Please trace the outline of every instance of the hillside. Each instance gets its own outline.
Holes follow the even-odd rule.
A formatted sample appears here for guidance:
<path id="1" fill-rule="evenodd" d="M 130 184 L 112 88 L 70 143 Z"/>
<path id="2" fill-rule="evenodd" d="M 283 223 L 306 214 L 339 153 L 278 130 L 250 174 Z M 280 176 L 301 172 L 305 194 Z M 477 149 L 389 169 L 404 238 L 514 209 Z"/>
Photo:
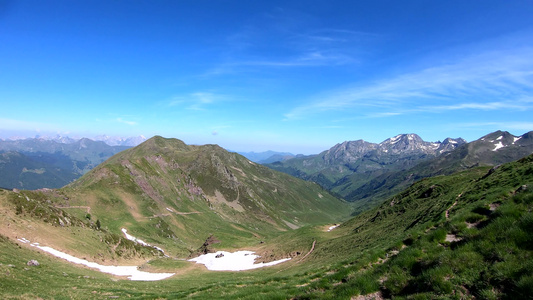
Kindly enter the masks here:
<path id="1" fill-rule="evenodd" d="M 531 155 L 516 162 L 509 163 L 497 168 L 480 167 L 446 176 L 439 176 L 421 180 L 376 208 L 357 216 L 336 229 L 336 237 L 325 241 L 316 249 L 316 256 L 333 261 L 330 252 L 351 253 L 353 257 L 348 259 L 338 254 L 336 260 L 344 260 L 334 265 L 326 276 L 316 283 L 311 284 L 306 297 L 335 298 L 353 295 L 355 291 L 388 297 L 439 299 L 451 296 L 464 299 L 531 299 L 533 272 L 531 266 L 533 255 L 533 188 L 533 156 Z"/>
<path id="2" fill-rule="evenodd" d="M 0 141 L 0 154 L 4 154 L 0 160 L 0 186 L 6 188 L 30 189 L 29 190 L 44 188 L 59 188 L 78 178 L 113 155 L 130 147 L 123 146 L 110 146 L 100 141 L 94 141 L 86 138 L 75 141 L 70 140 L 66 143 L 38 138 Z"/>
<path id="3" fill-rule="evenodd" d="M 408 169 L 419 163 L 454 149 L 467 142 L 462 139 L 454 139 L 448 138 L 441 142 L 425 142 L 417 134 L 401 134 L 386 140 L 379 144 L 372 143 L 361 140 L 344 142 L 336 145 L 330 149 L 317 155 L 290 159 L 282 162 L 277 162 L 266 165 L 273 169 L 307 180 L 315 182 L 325 188 L 349 201 L 357 201 L 352 192 L 374 178 L 388 174 Z"/>
<path id="4" fill-rule="evenodd" d="M 70 170 L 58 168 L 54 165 L 45 161 L 37 160 L 27 156 L 22 153 L 13 151 L 0 153 L 0 181 L 0 186 L 4 188 L 16 188 L 35 189 L 45 187 L 61 187 L 81 176 Z"/>
<path id="5" fill-rule="evenodd" d="M 493 166 L 514 161 L 533 153 L 533 132 L 526 133 L 521 136 L 514 136 L 507 132 L 497 131 L 484 136 L 477 140 L 458 146 L 455 150 L 447 152 L 434 158 L 421 162 L 409 169 L 397 172 L 383 174 L 372 179 L 357 188 L 352 190 L 346 197 L 356 202 L 356 211 L 360 212 L 377 204 L 385 198 L 406 188 L 411 184 L 423 178 L 440 175 L 449 175 L 455 172 L 480 166 Z M 356 176 L 351 176 L 349 180 L 356 180 Z"/>
<path id="6" fill-rule="evenodd" d="M 243 156 L 249 159 L 250 161 L 262 164 L 269 163 L 286 160 L 297 156 L 293 154 L 288 152 L 265 151 L 263 152 L 236 152 Z M 301 157 L 301 154 L 297 155 Z"/>
<path id="7" fill-rule="evenodd" d="M 49 205 L 54 209 L 44 221 L 59 219 L 65 214 L 79 220 L 86 220 L 89 214 L 92 227 L 98 221 L 102 229 L 111 234 L 120 235 L 122 227 L 153 245 L 158 245 L 173 255 L 184 258 L 194 253 L 209 236 L 213 235 L 221 242 L 215 246 L 220 249 L 231 249 L 250 245 L 257 246 L 264 240 L 281 232 L 309 225 L 337 222 L 348 216 L 351 210 L 348 204 L 334 197 L 314 183 L 304 181 L 254 163 L 235 153 L 230 153 L 216 145 L 190 146 L 179 140 L 154 137 L 138 146 L 119 153 L 61 190 L 41 190 L 33 192 L 21 191 L 18 198 L 12 198 L 16 193 L 7 193 L 4 201 L 27 198 L 43 205 L 45 211 Z M 21 205 L 19 214 L 39 217 L 34 208 L 29 209 Z M 117 258 L 112 252 L 107 259 Z M 42 242 L 47 237 L 39 237 Z M 28 229 L 22 229 L 27 235 Z"/>
<path id="8" fill-rule="evenodd" d="M 30 226 L 68 241 L 55 240 L 56 245 L 67 245 L 81 235 L 84 249 L 70 250 L 75 252 L 102 251 L 97 239 L 112 240 L 111 234 L 81 225 L 76 217 L 46 204 L 42 193 L 0 191 L 2 199 L 8 198 L 17 203 L 36 203 L 38 207 L 27 213 L 24 207 L 19 215 L 5 213 L 13 209 L 2 200 L 2 222 L 11 225 L 3 227 L 0 242 L 1 277 L 0 287 L 6 297 L 46 298 L 50 297 L 95 298 L 124 297 L 142 298 L 253 299 L 277 298 L 310 299 L 357 299 L 386 298 L 416 299 L 529 299 L 532 293 L 533 221 L 533 155 L 517 161 L 496 168 L 476 167 L 451 175 L 425 178 L 371 210 L 356 216 L 330 232 L 326 231 L 327 226 L 304 227 L 279 233 L 256 249 L 261 253 L 275 255 L 295 251 L 305 253 L 280 266 L 245 272 L 211 272 L 192 267 L 186 262 L 150 254 L 150 249 L 135 248 L 133 244 L 124 242 L 120 247 L 128 260 L 152 257 L 156 258 L 141 267 L 148 270 L 180 272 L 175 277 L 153 284 L 110 279 L 107 275 L 59 261 L 15 242 L 14 238 L 7 235 L 10 230 L 18 230 L 19 235 L 31 233 Z M 128 160 L 154 147 L 179 152 L 192 149 L 176 140 L 166 140 L 157 138 L 128 155 Z M 68 226 L 50 226 L 38 219 L 39 212 L 51 216 L 61 214 L 62 221 L 71 220 Z M 26 267 L 26 262 L 35 258 L 42 264 L 38 267 Z M 47 197 L 64 199 L 68 188 Z M 71 188 L 80 188 L 91 185 L 89 180 Z M 41 238 L 41 242 L 50 242 L 51 238 Z M 115 157 L 120 162 L 125 157 Z"/>

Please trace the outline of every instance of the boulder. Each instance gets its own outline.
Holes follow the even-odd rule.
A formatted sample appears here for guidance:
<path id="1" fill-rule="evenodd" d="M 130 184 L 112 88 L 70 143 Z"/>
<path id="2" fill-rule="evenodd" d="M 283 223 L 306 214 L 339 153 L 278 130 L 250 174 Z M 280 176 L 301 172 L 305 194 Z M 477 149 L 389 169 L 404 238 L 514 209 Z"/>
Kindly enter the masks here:
<path id="1" fill-rule="evenodd" d="M 36 260 L 31 260 L 27 262 L 27 265 L 30 266 L 38 266 L 40 265 L 38 261 Z"/>

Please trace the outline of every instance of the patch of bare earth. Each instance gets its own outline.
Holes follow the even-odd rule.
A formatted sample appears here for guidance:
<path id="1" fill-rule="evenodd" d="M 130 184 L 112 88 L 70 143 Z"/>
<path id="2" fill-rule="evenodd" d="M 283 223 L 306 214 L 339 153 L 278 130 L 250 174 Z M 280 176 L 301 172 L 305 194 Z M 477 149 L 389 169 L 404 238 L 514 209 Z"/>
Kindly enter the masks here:
<path id="1" fill-rule="evenodd" d="M 490 204 L 489 205 L 489 209 L 492 211 L 496 210 L 501 204 L 497 203 L 492 203 Z"/>
<path id="2" fill-rule="evenodd" d="M 383 300 L 385 299 L 380 291 L 370 294 L 364 295 L 362 295 L 351 297 L 351 300 Z"/>
<path id="3" fill-rule="evenodd" d="M 207 196 L 208 200 L 213 203 L 218 204 L 225 204 L 230 207 L 240 212 L 244 212 L 245 210 L 238 202 L 238 200 L 232 201 L 227 201 L 223 194 L 217 190 L 215 190 L 215 196 Z"/>
<path id="4" fill-rule="evenodd" d="M 121 200 L 125 203 L 128 208 L 129 212 L 134 218 L 135 220 L 139 221 L 144 218 L 140 212 L 136 202 L 133 198 L 133 196 L 125 193 L 120 193 L 119 196 Z"/>
<path id="5" fill-rule="evenodd" d="M 453 234 L 447 234 L 445 240 L 447 242 L 457 242 L 461 240 L 462 239 Z"/>

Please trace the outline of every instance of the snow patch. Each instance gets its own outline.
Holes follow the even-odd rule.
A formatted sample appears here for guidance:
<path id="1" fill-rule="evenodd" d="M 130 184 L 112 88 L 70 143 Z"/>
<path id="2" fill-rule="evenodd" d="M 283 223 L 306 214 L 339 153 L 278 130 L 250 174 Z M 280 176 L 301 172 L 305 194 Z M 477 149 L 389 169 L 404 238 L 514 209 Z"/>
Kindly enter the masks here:
<path id="1" fill-rule="evenodd" d="M 149 244 L 127 233 L 127 229 L 123 228 L 121 229 L 127 239 L 140 244 L 144 246 L 151 247 L 156 249 L 163 253 L 164 253 L 164 250 L 162 248 L 155 246 Z"/>
<path id="2" fill-rule="evenodd" d="M 501 140 L 503 137 L 504 136 L 500 136 L 495 140 Z"/>
<path id="3" fill-rule="evenodd" d="M 402 135 L 398 135 L 390 139 L 391 144 L 395 144 L 396 143 L 400 140 L 401 136 Z"/>
<path id="4" fill-rule="evenodd" d="M 290 258 L 283 259 L 267 263 L 261 263 L 255 264 L 254 262 L 258 255 L 253 254 L 253 251 L 238 251 L 233 253 L 224 251 L 217 251 L 219 252 L 205 254 L 189 260 L 200 264 L 204 264 L 208 270 L 217 271 L 239 271 L 255 269 L 263 267 L 275 265 L 290 260 Z"/>
<path id="5" fill-rule="evenodd" d="M 512 145 L 513 144 L 522 138 L 521 136 L 519 137 L 514 137 L 513 141 Z"/>
<path id="6" fill-rule="evenodd" d="M 30 241 L 24 238 L 21 238 L 17 239 L 17 240 L 23 243 L 30 243 Z"/>
<path id="7" fill-rule="evenodd" d="M 492 151 L 496 151 L 501 148 L 506 147 L 502 144 L 501 140 L 498 144 L 495 144 L 495 148 L 493 149 L 492 150 Z"/>
<path id="8" fill-rule="evenodd" d="M 334 229 L 340 225 L 332 225 L 334 226 L 330 226 L 327 231 L 329 232 L 330 231 Z"/>
<path id="9" fill-rule="evenodd" d="M 87 266 L 87 267 L 99 270 L 101 272 L 119 276 L 128 276 L 128 279 L 135 281 L 155 281 L 165 279 L 174 275 L 176 273 L 151 273 L 138 270 L 137 266 L 111 266 L 101 265 L 97 263 L 78 258 L 47 246 L 40 246 L 39 243 L 31 243 L 30 245 L 55 256 L 66 260 L 70 262 Z M 24 243 L 29 243 L 29 241 L 24 238 L 18 239 L 18 240 Z"/>

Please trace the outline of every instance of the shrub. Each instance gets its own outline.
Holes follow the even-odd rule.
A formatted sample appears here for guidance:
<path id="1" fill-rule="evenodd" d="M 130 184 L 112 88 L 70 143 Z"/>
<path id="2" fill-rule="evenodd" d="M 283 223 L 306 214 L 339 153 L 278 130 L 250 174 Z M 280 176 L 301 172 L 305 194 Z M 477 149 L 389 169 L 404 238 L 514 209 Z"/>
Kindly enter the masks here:
<path id="1" fill-rule="evenodd" d="M 353 284 L 361 293 L 362 294 L 368 294 L 377 291 L 379 288 L 379 284 L 377 280 L 372 275 L 367 272 L 367 273 L 356 277 Z"/>
<path id="2" fill-rule="evenodd" d="M 384 283 L 384 287 L 393 295 L 397 295 L 401 293 L 407 286 L 409 282 L 410 275 L 408 274 L 397 266 L 392 266 L 387 275 L 387 279 Z"/>

